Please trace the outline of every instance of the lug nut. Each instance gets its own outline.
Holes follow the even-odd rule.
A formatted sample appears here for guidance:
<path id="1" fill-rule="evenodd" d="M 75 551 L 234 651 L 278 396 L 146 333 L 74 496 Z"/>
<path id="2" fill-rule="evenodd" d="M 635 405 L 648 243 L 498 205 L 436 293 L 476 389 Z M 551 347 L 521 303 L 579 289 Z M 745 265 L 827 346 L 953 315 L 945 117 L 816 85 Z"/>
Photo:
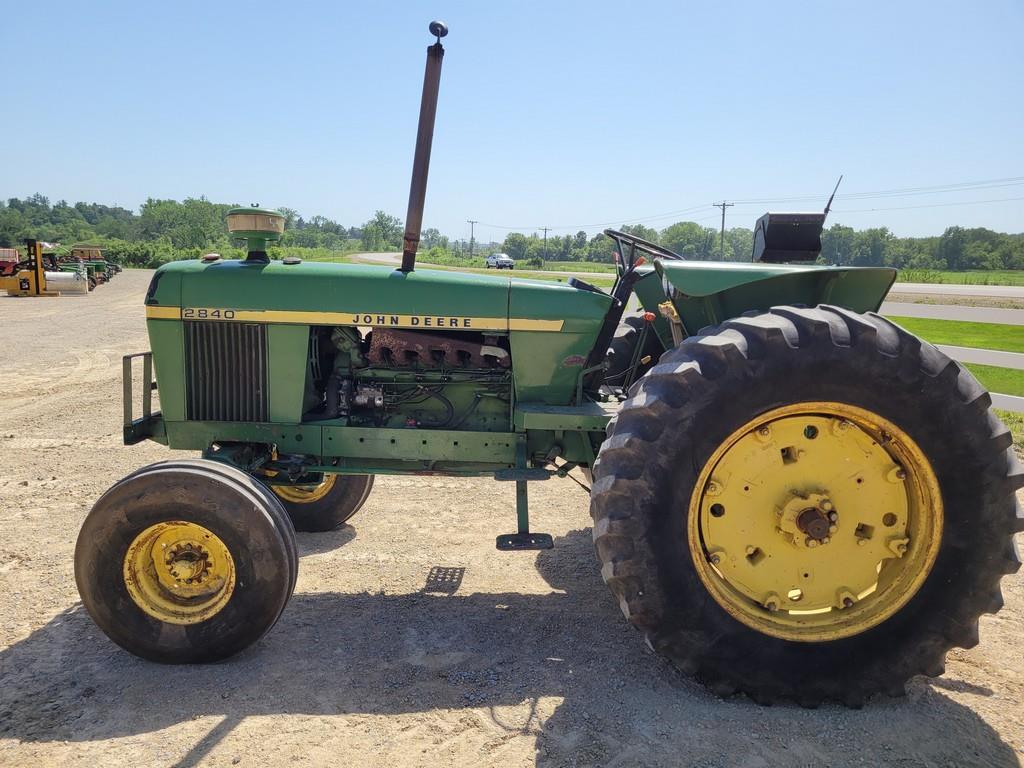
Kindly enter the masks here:
<path id="1" fill-rule="evenodd" d="M 849 608 L 853 606 L 854 602 L 852 598 L 847 597 L 843 599 L 843 604 L 844 608 Z"/>
<path id="2" fill-rule="evenodd" d="M 721 559 L 719 555 L 717 554 L 713 554 L 710 558 L 710 562 L 714 565 L 715 565 L 719 564 Z"/>
<path id="3" fill-rule="evenodd" d="M 820 507 L 823 511 L 830 512 L 835 508 L 833 504 L 830 500 L 826 499 L 821 502 Z"/>
<path id="4" fill-rule="evenodd" d="M 805 539 L 805 543 L 807 547 L 812 548 L 817 547 L 819 542 L 815 539 L 809 537 Z"/>
<path id="5" fill-rule="evenodd" d="M 832 535 L 838 531 L 838 526 L 833 524 L 829 526 L 829 531 Z"/>
<path id="6" fill-rule="evenodd" d="M 829 513 L 828 517 L 831 522 L 837 522 L 838 518 L 838 514 L 834 511 Z"/>
<path id="7" fill-rule="evenodd" d="M 758 436 L 766 438 L 770 436 L 770 430 L 768 426 L 763 426 L 758 429 Z"/>

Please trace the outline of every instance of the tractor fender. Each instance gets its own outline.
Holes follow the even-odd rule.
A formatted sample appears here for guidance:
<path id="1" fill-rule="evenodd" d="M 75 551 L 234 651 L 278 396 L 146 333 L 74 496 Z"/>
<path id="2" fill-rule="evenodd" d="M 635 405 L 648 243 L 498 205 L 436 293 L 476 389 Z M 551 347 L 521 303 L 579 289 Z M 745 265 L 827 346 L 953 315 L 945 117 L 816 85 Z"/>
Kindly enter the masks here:
<path id="1" fill-rule="evenodd" d="M 799 305 L 814 306 L 824 303 L 840 306 L 859 313 L 877 311 L 896 278 L 897 270 L 886 267 L 849 267 L 837 266 L 720 262 L 671 261 L 656 258 L 655 268 L 661 279 L 662 291 L 675 307 L 687 336 L 697 333 L 700 329 L 752 311 L 766 311 L 777 305 Z"/>

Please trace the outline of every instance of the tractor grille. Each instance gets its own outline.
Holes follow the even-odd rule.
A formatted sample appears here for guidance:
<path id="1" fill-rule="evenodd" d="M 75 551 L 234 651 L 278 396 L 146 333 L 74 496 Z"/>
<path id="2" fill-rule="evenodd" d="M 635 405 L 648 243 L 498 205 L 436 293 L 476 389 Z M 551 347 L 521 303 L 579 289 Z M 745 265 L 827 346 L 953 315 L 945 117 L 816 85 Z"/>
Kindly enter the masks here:
<path id="1" fill-rule="evenodd" d="M 267 352 L 266 329 L 264 325 L 229 322 L 185 322 L 185 329 L 187 418 L 191 420 L 216 421 L 265 422 L 268 417 Z"/>

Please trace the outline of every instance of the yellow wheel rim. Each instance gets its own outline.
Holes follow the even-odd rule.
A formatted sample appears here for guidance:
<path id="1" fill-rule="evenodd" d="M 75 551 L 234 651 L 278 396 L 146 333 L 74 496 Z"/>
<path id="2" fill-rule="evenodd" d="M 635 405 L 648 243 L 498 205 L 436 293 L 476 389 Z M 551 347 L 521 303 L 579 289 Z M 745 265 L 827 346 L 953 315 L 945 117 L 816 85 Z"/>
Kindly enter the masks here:
<path id="1" fill-rule="evenodd" d="M 123 577 L 129 595 L 146 614 L 165 623 L 187 625 L 199 623 L 216 615 L 229 602 L 235 587 L 235 566 L 231 554 L 220 538 L 203 526 L 184 521 L 166 521 L 146 528 L 131 543 L 124 558 Z"/>
<path id="2" fill-rule="evenodd" d="M 699 477 L 688 510 L 688 545 L 701 581 L 721 607 L 740 622 L 767 635 L 794 641 L 829 641 L 855 635 L 881 623 L 905 605 L 925 581 L 936 558 L 942 534 L 943 508 L 936 475 L 920 447 L 896 425 L 867 410 L 839 403 L 809 402 L 778 408 L 753 419 L 727 438 L 711 456 Z"/>
<path id="3" fill-rule="evenodd" d="M 272 485 L 271 489 L 283 500 L 300 504 L 311 503 L 324 498 L 331 491 L 335 484 L 337 475 L 325 475 L 320 483 L 315 485 Z"/>

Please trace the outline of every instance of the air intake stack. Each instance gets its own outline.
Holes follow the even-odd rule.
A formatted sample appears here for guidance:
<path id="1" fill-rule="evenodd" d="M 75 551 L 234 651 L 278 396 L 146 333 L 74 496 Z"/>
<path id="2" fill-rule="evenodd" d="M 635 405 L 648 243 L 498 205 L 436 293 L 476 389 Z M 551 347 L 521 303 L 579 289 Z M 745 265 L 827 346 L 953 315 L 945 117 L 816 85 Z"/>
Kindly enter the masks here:
<path id="1" fill-rule="evenodd" d="M 257 203 L 250 207 L 242 207 L 229 210 L 227 216 L 227 227 L 233 238 L 247 240 L 247 263 L 269 263 L 269 258 L 266 251 L 268 242 L 280 240 L 284 231 L 285 217 L 278 211 L 260 208 Z"/>

